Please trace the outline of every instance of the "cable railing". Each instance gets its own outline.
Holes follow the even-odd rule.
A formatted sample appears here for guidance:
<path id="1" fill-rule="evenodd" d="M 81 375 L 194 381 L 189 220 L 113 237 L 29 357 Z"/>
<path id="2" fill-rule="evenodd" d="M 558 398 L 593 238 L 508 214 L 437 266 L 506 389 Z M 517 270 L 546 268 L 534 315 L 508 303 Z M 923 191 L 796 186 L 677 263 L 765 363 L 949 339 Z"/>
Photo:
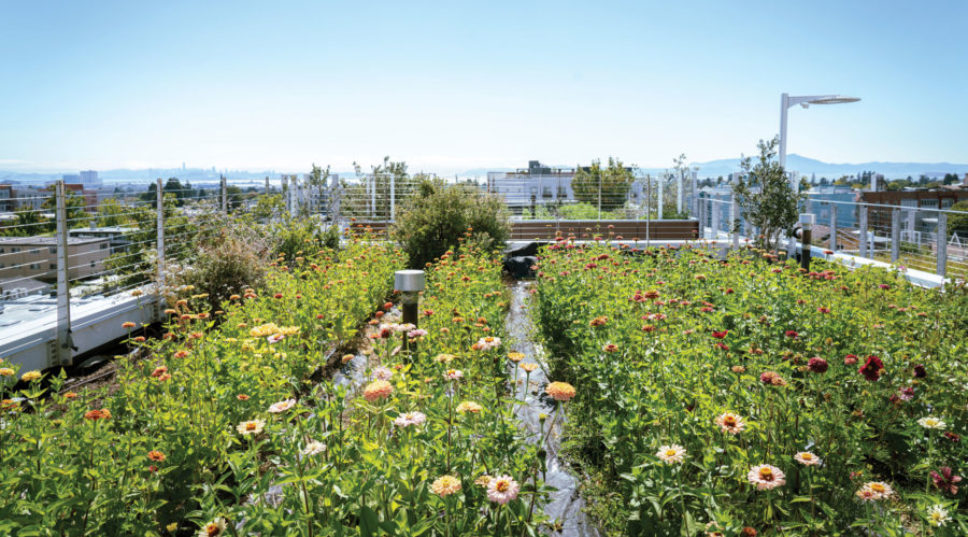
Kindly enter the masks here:
<path id="1" fill-rule="evenodd" d="M 950 219 L 957 218 L 956 222 L 964 222 L 968 217 L 968 212 L 940 208 L 909 205 L 894 205 L 823 198 L 823 195 L 809 195 L 798 210 L 814 216 L 810 245 L 823 249 L 825 255 L 843 254 L 884 263 L 902 270 L 916 270 L 941 276 L 963 279 L 968 275 L 968 230 L 953 228 L 947 224 Z M 733 194 L 720 192 L 703 193 L 693 206 L 693 216 L 699 220 L 702 238 L 756 239 L 760 232 L 747 221 Z M 798 240 L 785 240 L 788 254 L 792 255 L 799 245 Z"/>

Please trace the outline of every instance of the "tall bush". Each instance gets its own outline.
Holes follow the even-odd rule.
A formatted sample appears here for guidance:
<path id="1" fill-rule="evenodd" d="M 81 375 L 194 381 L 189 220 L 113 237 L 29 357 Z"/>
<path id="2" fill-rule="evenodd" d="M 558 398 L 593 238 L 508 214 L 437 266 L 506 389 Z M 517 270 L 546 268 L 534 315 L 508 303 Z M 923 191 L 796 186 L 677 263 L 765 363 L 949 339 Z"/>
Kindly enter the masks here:
<path id="1" fill-rule="evenodd" d="M 501 199 L 481 191 L 470 185 L 447 184 L 441 179 L 426 179 L 420 183 L 416 194 L 407 203 L 397 218 L 391 232 L 392 237 L 401 244 L 404 251 L 408 254 L 410 267 L 421 268 L 450 249 L 459 249 L 463 238 L 481 248 L 488 250 L 501 246 L 510 236 L 509 212 Z"/>

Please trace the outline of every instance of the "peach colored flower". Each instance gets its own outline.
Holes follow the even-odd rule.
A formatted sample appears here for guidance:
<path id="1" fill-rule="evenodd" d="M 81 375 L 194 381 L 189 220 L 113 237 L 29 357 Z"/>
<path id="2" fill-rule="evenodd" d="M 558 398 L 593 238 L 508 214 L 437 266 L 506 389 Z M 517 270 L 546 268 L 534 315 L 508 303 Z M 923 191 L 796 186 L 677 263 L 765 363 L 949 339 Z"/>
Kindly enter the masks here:
<path id="1" fill-rule="evenodd" d="M 567 401 L 571 399 L 575 396 L 576 392 L 575 388 L 570 383 L 556 381 L 548 384 L 545 389 L 546 393 L 557 401 Z"/>
<path id="2" fill-rule="evenodd" d="M 366 399 L 371 402 L 387 397 L 393 393 L 393 387 L 389 382 L 382 380 L 376 380 L 365 386 L 363 394 Z"/>

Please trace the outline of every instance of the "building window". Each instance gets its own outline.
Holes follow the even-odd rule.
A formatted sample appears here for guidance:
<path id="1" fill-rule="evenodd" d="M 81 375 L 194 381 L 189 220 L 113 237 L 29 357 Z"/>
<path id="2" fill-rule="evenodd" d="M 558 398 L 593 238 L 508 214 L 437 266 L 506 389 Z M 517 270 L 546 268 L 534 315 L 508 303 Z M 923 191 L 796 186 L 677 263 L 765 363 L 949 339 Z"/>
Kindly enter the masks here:
<path id="1" fill-rule="evenodd" d="M 53 246 L 52 246 L 48 248 L 50 254 L 56 254 L 57 252 L 57 248 Z"/>
<path id="2" fill-rule="evenodd" d="M 5 268 L 5 264 L 1 263 L 0 264 L 0 269 L 1 269 Z"/>
<path id="3" fill-rule="evenodd" d="M 938 200 L 934 199 L 924 199 L 926 200 L 921 200 L 921 207 L 928 208 L 938 208 Z"/>
<path id="4" fill-rule="evenodd" d="M 18 247 L 12 247 L 11 249 L 11 253 L 19 253 L 21 249 Z"/>
<path id="5" fill-rule="evenodd" d="M 5 249 L 1 247 L 0 248 L 0 254 L 5 253 Z"/>
<path id="6" fill-rule="evenodd" d="M 95 260 L 91 260 L 90 262 L 90 266 L 91 268 L 95 268 L 96 264 L 96 262 Z"/>
<path id="7" fill-rule="evenodd" d="M 52 270 L 56 270 L 57 266 L 56 263 L 50 263 L 49 265 L 49 269 Z"/>
<path id="8" fill-rule="evenodd" d="M 107 249 L 108 245 L 107 243 L 101 243 L 100 245 L 100 249 Z"/>
<path id="9" fill-rule="evenodd" d="M 33 255 L 40 254 L 40 248 L 30 249 L 29 253 Z"/>
<path id="10" fill-rule="evenodd" d="M 29 268 L 32 270 L 38 270 L 39 268 L 39 264 L 33 263 L 29 265 Z"/>
<path id="11" fill-rule="evenodd" d="M 941 200 L 941 208 L 943 209 L 947 209 L 951 207 L 954 203 L 954 199 L 952 198 L 945 198 Z"/>

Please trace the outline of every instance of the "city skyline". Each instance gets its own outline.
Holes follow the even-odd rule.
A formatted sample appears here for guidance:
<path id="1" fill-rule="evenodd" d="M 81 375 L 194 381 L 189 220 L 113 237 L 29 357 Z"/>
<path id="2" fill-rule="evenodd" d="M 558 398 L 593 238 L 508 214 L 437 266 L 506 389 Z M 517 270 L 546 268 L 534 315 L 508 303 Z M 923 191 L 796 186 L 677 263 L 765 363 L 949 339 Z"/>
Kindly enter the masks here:
<path id="1" fill-rule="evenodd" d="M 968 6 L 957 2 L 934 2 L 920 6 L 891 2 L 783 4 L 748 2 L 727 6 L 712 2 L 677 5 L 538 3 L 491 3 L 485 6 L 377 3 L 352 7 L 293 2 L 270 10 L 254 3 L 136 5 L 106 2 L 95 6 L 55 3 L 8 5 L 0 25 L 0 74 L 11 83 L 0 88 L 0 169 L 50 171 L 131 168 L 177 168 L 194 161 L 222 169 L 301 171 L 315 163 L 348 170 L 355 161 L 366 167 L 388 155 L 421 169 L 445 173 L 519 165 L 533 158 L 570 165 L 612 155 L 643 167 L 665 167 L 683 151 L 694 163 L 754 154 L 757 140 L 777 134 L 780 94 L 840 93 L 863 98 L 858 104 L 790 109 L 788 151 L 828 162 L 906 161 L 968 163 L 963 131 L 968 113 L 959 103 L 968 46 L 958 37 Z"/>

